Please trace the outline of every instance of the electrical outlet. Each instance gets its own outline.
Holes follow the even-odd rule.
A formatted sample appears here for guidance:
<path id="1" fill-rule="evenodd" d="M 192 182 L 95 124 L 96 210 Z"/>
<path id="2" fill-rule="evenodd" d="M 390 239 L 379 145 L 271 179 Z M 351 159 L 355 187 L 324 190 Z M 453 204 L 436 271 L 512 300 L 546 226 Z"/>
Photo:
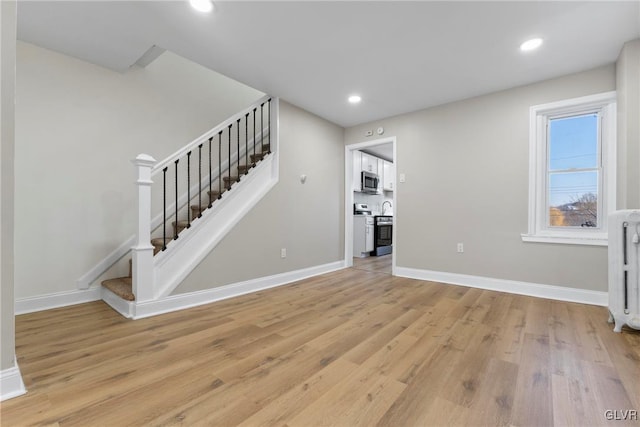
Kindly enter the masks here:
<path id="1" fill-rule="evenodd" d="M 281 258 L 286 258 L 287 254 L 286 253 L 286 248 L 282 248 L 281 251 Z"/>
<path id="2" fill-rule="evenodd" d="M 457 243 L 457 251 L 458 253 L 462 253 L 464 252 L 464 248 L 463 243 Z"/>

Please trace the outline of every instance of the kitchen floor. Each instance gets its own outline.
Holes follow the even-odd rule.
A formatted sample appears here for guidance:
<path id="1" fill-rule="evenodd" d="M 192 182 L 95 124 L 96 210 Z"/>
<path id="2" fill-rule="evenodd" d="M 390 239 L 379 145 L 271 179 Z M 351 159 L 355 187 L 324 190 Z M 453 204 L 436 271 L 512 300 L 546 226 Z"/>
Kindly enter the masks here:
<path id="1" fill-rule="evenodd" d="M 372 256 L 364 258 L 353 258 L 353 268 L 355 269 L 374 272 L 390 274 L 392 273 L 392 254 L 380 256 Z"/>

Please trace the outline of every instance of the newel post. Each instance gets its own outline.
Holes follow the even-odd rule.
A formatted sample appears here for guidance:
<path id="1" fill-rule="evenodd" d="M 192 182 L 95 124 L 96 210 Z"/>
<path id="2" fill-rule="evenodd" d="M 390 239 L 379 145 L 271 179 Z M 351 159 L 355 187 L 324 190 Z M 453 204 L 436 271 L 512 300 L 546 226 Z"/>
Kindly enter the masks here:
<path id="1" fill-rule="evenodd" d="M 136 302 L 141 302 L 155 299 L 154 284 L 155 281 L 153 263 L 154 248 L 151 244 L 151 186 L 153 182 L 151 179 L 151 171 L 156 162 L 154 158 L 145 154 L 139 154 L 132 162 L 136 169 L 137 204 L 138 212 L 136 243 L 132 248 L 132 276 L 133 292 L 136 298 Z"/>

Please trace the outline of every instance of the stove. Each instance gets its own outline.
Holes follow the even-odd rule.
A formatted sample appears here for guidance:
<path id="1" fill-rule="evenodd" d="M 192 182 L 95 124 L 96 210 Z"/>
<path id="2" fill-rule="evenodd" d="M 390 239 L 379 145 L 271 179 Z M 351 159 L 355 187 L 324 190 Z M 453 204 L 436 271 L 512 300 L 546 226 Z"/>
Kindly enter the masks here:
<path id="1" fill-rule="evenodd" d="M 393 218 L 393 216 L 383 215 L 378 215 L 374 217 L 374 249 L 371 253 L 372 256 L 378 256 L 392 253 Z"/>
<path id="2" fill-rule="evenodd" d="M 393 225 L 393 216 L 378 215 L 374 217 L 375 221 L 375 225 L 384 225 L 386 224 Z"/>

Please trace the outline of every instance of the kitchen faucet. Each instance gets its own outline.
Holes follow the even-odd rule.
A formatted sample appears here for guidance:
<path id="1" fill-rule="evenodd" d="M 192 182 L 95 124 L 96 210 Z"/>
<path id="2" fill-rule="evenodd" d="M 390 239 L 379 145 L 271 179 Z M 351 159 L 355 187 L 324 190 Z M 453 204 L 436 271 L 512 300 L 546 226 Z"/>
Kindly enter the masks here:
<path id="1" fill-rule="evenodd" d="M 382 215 L 386 214 L 385 213 L 385 204 L 389 203 L 389 208 L 392 208 L 392 203 L 389 201 L 385 201 L 384 203 L 383 201 L 382 208 Z"/>

